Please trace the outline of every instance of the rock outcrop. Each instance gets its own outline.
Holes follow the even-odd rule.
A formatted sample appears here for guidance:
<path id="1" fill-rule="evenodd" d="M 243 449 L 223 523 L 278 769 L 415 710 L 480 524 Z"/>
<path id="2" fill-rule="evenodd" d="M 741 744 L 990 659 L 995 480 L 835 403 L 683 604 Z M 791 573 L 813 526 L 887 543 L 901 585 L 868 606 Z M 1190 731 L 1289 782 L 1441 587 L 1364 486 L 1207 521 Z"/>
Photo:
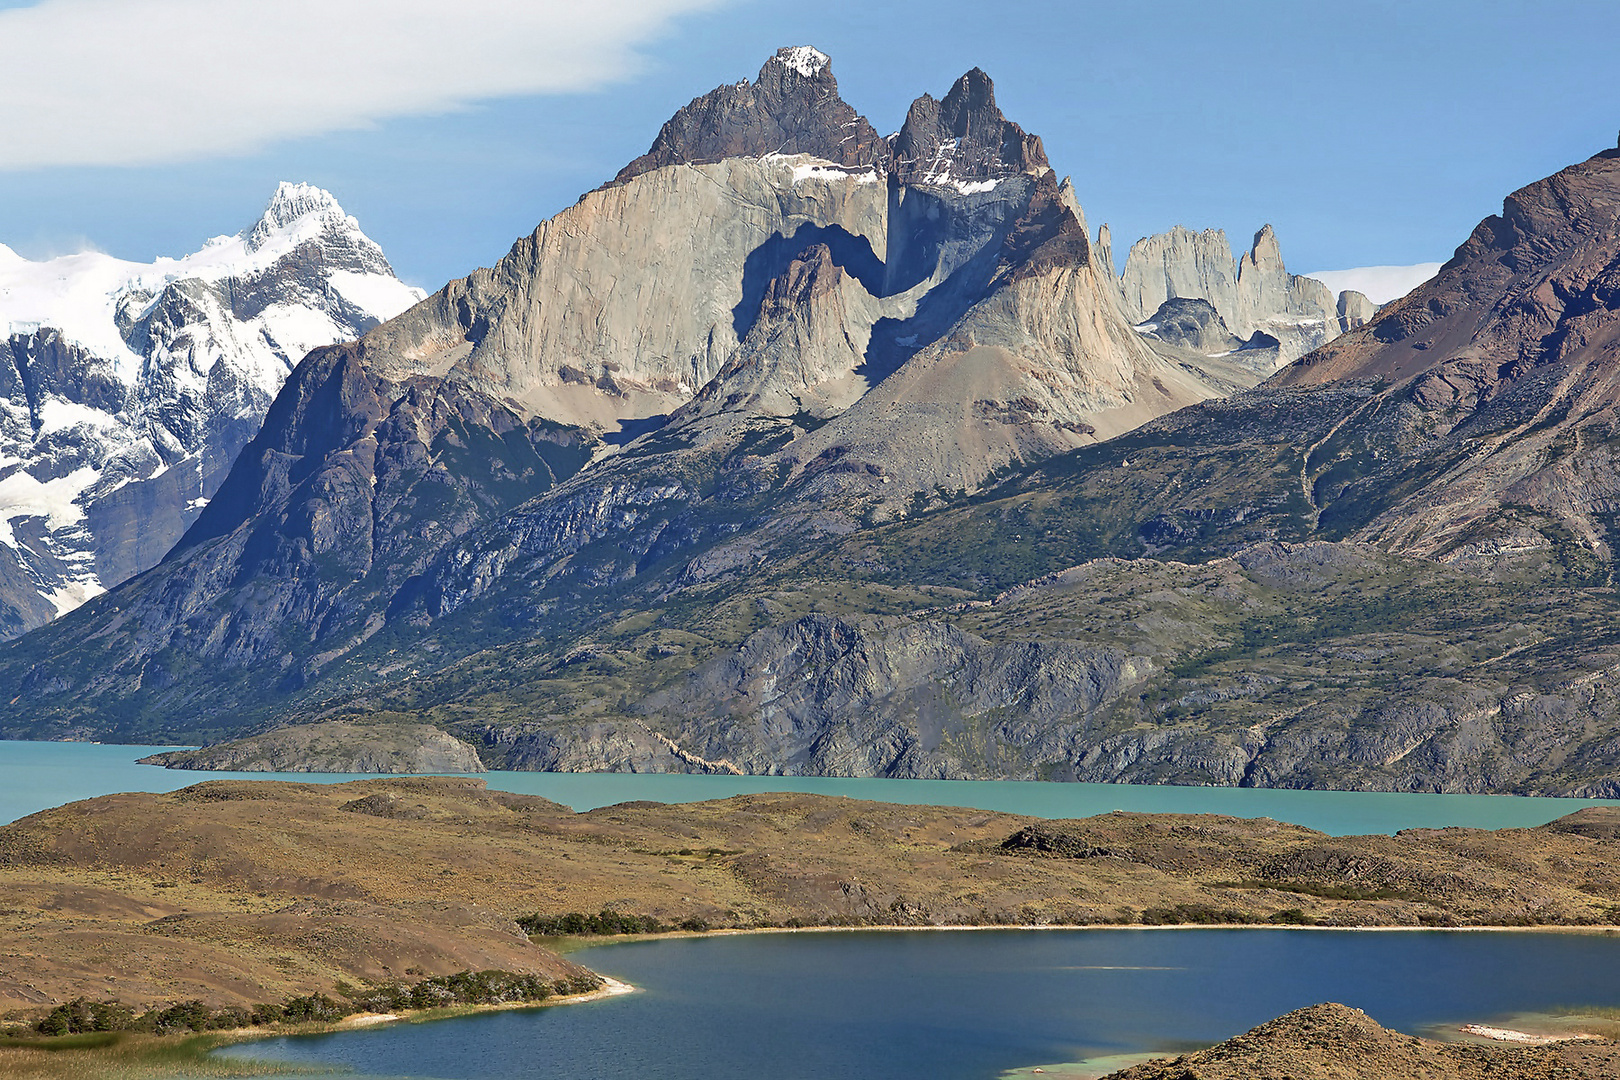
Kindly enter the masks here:
<path id="1" fill-rule="evenodd" d="M 1161 305 L 1172 299 L 1202 299 L 1211 304 L 1231 331 L 1246 342 L 1258 333 L 1278 342 L 1279 366 L 1370 320 L 1374 309 L 1364 296 L 1347 290 L 1336 298 L 1328 287 L 1313 279 L 1290 274 L 1285 268 L 1272 226 L 1266 225 L 1256 234 L 1249 251 L 1236 261 L 1223 230 L 1207 230 L 1197 233 L 1182 227 L 1138 241 L 1129 251 L 1119 284 L 1127 315 L 1137 324 L 1152 322 Z"/>
<path id="2" fill-rule="evenodd" d="M 235 237 L 216 237 L 200 253 L 138 265 L 91 252 L 33 264 L 0 247 L 0 446 L 7 461 L 0 480 L 0 632 L 13 637 L 158 563 L 220 485 L 237 454 L 253 435 L 292 366 L 314 347 L 353 338 L 413 304 L 423 294 L 398 282 L 382 252 L 326 192 L 304 185 L 281 184 L 259 221 Z"/>
<path id="3" fill-rule="evenodd" d="M 993 83 L 983 71 L 976 67 L 960 78 L 941 102 L 926 94 L 911 104 L 905 123 L 893 142 L 894 173 L 903 185 L 954 186 L 968 194 L 975 190 L 991 190 L 997 182 L 1019 175 L 1037 175 L 1051 168 L 1039 139 L 1004 117 L 995 102 Z"/>
<path id="4" fill-rule="evenodd" d="M 476 773 L 486 771 L 475 747 L 428 724 L 382 724 L 360 725 L 338 721 L 290 726 L 197 750 L 165 752 L 140 759 L 142 763 L 180 769 L 249 772 L 312 772 L 357 774 Z"/>
<path id="5" fill-rule="evenodd" d="M 728 158 L 757 158 L 771 155 L 806 156 L 848 169 L 882 168 L 890 158 L 890 147 L 867 120 L 841 99 L 828 57 L 812 47 L 784 47 L 765 63 L 754 81 L 722 86 L 684 106 L 664 125 L 649 151 L 623 168 L 609 185 L 623 184 L 643 174 L 673 165 L 717 163 Z"/>
<path id="6" fill-rule="evenodd" d="M 1620 1061 L 1612 1040 L 1598 1039 L 1595 1045 L 1569 1044 L 1523 1047 L 1436 1042 L 1385 1029 L 1360 1009 L 1329 1003 L 1302 1008 L 1208 1049 L 1137 1065 L 1109 1075 L 1108 1080 L 1250 1080 L 1291 1077 L 1301 1080 L 1326 1080 L 1353 1077 L 1359 1080 L 1486 1080 L 1594 1080 L 1611 1074 Z"/>

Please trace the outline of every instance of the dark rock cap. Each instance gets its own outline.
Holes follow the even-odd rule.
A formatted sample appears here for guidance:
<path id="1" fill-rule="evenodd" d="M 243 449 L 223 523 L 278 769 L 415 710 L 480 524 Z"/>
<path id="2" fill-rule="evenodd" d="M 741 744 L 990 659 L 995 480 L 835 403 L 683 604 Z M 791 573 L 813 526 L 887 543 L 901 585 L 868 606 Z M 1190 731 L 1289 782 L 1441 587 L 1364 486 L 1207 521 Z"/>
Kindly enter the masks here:
<path id="1" fill-rule="evenodd" d="M 886 164 L 890 149 L 867 120 L 841 99 L 828 57 L 812 47 L 800 46 L 782 48 L 764 64 L 755 81 L 722 86 L 690 102 L 665 123 L 648 153 L 627 165 L 608 186 L 622 184 L 637 176 L 669 165 L 710 163 L 733 157 L 759 157 L 773 153 L 810 155 L 848 167 Z"/>
<path id="2" fill-rule="evenodd" d="M 1039 137 L 1025 133 L 1021 127 L 1005 118 L 995 101 L 993 81 L 976 67 L 957 80 L 942 102 L 926 94 L 912 103 L 904 125 L 892 143 L 895 168 L 901 182 L 911 184 L 958 184 L 1000 180 L 1014 175 L 1039 173 L 1050 168 Z"/>

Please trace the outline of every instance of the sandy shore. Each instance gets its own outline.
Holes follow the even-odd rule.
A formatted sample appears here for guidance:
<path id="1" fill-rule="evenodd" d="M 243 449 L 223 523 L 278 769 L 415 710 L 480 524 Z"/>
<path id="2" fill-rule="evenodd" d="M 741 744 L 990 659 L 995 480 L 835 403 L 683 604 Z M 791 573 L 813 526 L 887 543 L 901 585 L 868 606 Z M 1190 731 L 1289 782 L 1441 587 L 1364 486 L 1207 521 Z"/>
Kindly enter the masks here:
<path id="1" fill-rule="evenodd" d="M 1479 1024 L 1464 1024 L 1459 1030 L 1466 1034 L 1498 1041 L 1526 1045 L 1545 1045 L 1562 1042 L 1600 1039 L 1601 1036 L 1585 1033 L 1573 1033 L 1550 1035 L 1535 1034 L 1522 1031 Z"/>

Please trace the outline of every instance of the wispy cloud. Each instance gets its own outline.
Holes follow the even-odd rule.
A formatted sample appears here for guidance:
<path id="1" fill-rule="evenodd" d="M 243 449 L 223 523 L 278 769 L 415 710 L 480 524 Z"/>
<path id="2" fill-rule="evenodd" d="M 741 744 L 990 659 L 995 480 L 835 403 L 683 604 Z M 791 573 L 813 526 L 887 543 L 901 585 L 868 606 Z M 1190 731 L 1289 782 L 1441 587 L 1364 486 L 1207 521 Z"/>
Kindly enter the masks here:
<path id="1" fill-rule="evenodd" d="M 0 171 L 64 165 L 131 165 L 176 162 L 247 152 L 281 139 L 368 126 L 389 117 L 442 112 L 493 97 L 590 89 L 633 73 L 640 61 L 637 50 L 658 37 L 680 15 L 716 7 L 723 0 L 47 0 L 32 7 L 0 9 Z"/>

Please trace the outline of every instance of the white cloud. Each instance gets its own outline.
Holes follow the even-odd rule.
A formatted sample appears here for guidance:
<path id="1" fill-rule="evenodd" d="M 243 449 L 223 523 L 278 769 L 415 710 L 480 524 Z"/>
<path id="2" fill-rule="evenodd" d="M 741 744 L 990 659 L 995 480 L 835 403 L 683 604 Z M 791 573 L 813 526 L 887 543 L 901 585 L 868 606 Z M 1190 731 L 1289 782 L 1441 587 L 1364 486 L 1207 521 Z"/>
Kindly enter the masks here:
<path id="1" fill-rule="evenodd" d="M 126 165 L 164 163 L 246 152 L 280 139 L 365 127 L 385 118 L 446 111 L 492 97 L 589 89 L 631 74 L 639 61 L 636 50 L 666 30 L 673 17 L 717 6 L 720 0 L 45 0 L 35 6 L 0 10 L 0 39 L 6 51 L 0 66 L 0 171 L 63 165 Z"/>
<path id="2" fill-rule="evenodd" d="M 1375 266 L 1333 271 L 1318 271 L 1303 275 L 1321 281 L 1336 293 L 1346 290 L 1360 291 L 1375 303 L 1381 305 L 1402 297 L 1436 275 L 1443 264 L 1435 262 L 1401 266 Z"/>

